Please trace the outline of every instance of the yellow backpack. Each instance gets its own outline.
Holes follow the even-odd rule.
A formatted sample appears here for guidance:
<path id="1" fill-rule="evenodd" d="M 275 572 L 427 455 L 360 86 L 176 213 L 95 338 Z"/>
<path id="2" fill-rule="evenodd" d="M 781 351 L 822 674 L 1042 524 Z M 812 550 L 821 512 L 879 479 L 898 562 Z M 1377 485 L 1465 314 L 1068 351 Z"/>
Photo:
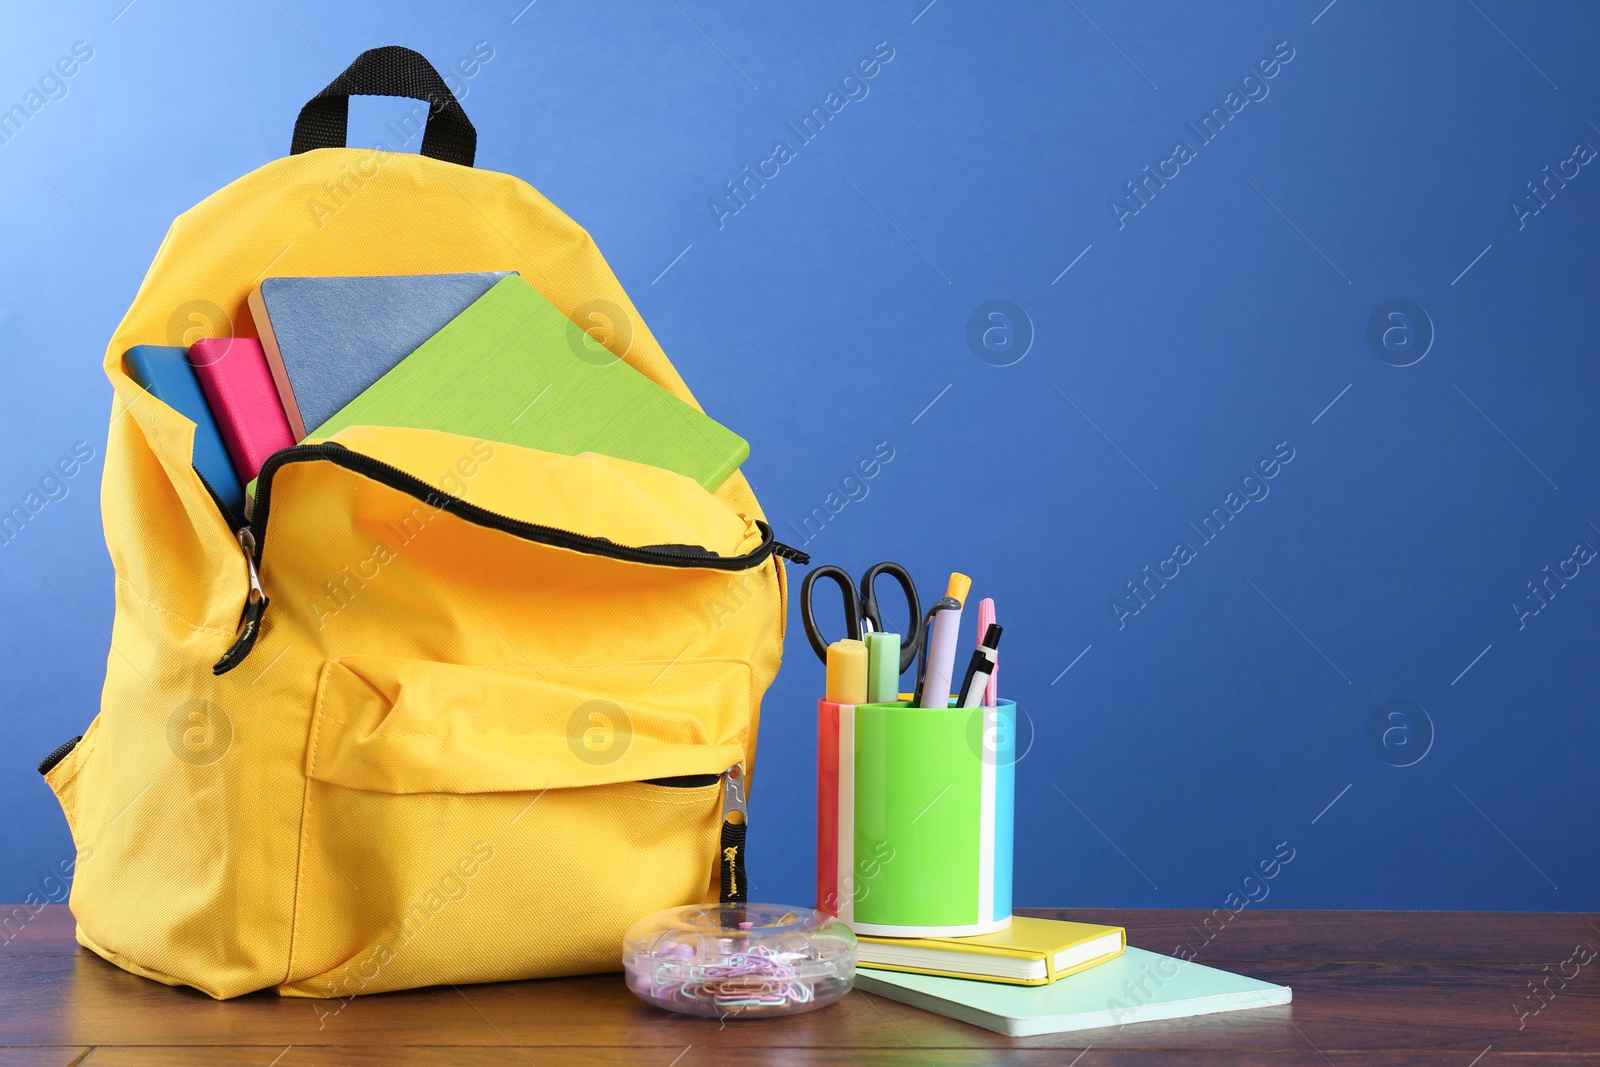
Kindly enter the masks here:
<path id="1" fill-rule="evenodd" d="M 760 699 L 779 666 L 786 611 L 784 555 L 740 473 L 713 494 L 674 472 L 592 454 L 571 457 L 408 428 L 357 427 L 276 453 L 261 472 L 251 522 L 234 529 L 191 464 L 193 423 L 140 389 L 124 372 L 122 353 L 138 344 L 188 344 L 200 336 L 255 335 L 246 296 L 263 277 L 517 271 L 569 317 L 609 308 L 608 349 L 684 400 L 694 401 L 586 233 L 519 178 L 471 168 L 476 134 L 440 77 L 417 53 L 391 47 L 365 53 L 301 112 L 291 153 L 230 184 L 175 220 L 104 357 L 114 394 L 102 494 L 105 534 L 116 575 L 114 624 L 100 715 L 40 767 L 64 808 L 79 854 L 70 901 L 80 943 L 126 970 L 224 998 L 270 986 L 289 996 L 337 997 L 439 983 L 481 982 L 617 970 L 625 928 L 658 908 L 743 895 L 743 793 L 753 761 Z M 411 96 L 432 106 L 421 155 L 343 147 L 349 94 Z"/>

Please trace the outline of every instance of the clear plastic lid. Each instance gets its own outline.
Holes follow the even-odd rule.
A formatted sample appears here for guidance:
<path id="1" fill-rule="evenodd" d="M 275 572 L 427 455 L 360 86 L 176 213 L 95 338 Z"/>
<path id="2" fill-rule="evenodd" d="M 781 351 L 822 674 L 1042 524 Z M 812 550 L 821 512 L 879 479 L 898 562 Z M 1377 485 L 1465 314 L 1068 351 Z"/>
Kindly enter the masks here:
<path id="1" fill-rule="evenodd" d="M 669 1010 L 719 1018 L 789 1015 L 825 1006 L 847 993 L 854 978 L 857 951 L 855 935 L 843 921 L 813 909 L 764 904 L 693 905 L 657 912 L 636 923 L 625 936 L 622 956 L 630 988 L 644 1000 Z"/>

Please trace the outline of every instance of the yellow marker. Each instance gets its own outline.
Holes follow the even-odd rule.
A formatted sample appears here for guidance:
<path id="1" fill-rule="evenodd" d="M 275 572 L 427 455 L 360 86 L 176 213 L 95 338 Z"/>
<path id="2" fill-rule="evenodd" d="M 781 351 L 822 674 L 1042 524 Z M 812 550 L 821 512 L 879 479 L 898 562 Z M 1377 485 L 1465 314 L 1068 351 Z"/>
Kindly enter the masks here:
<path id="1" fill-rule="evenodd" d="M 970 591 L 972 581 L 969 576 L 953 571 L 948 582 L 946 595 L 964 605 Z"/>
<path id="2" fill-rule="evenodd" d="M 827 651 L 825 698 L 828 702 L 850 705 L 865 703 L 867 699 L 868 655 L 866 644 L 862 640 L 843 639 L 829 645 Z"/>

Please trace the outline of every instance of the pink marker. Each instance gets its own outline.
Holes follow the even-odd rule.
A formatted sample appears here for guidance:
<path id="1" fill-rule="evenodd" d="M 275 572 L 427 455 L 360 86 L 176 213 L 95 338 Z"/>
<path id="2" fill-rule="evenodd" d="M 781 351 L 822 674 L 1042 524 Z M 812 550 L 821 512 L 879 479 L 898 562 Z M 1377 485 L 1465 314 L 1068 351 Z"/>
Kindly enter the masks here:
<path id="1" fill-rule="evenodd" d="M 990 598 L 983 598 L 978 605 L 976 632 L 980 646 L 989 626 L 997 621 L 994 600 Z M 997 706 L 997 675 L 998 667 L 997 662 L 985 687 L 982 704 L 989 707 Z"/>

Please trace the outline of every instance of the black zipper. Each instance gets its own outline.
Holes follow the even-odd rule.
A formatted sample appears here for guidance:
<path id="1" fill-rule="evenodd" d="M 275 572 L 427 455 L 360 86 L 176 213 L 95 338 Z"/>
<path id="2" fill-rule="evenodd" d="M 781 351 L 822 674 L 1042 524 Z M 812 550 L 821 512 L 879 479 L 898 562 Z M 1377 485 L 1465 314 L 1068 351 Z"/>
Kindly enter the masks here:
<path id="1" fill-rule="evenodd" d="M 83 735 L 78 735 L 59 746 L 48 755 L 37 765 L 38 774 L 45 775 L 64 759 L 82 740 Z M 702 776 L 714 781 L 720 776 L 712 775 Z"/>
<path id="2" fill-rule="evenodd" d="M 713 773 L 711 774 L 698 774 L 682 775 L 641 780 L 642 784 L 646 784 L 663 787 L 689 789 L 705 787 L 717 783 L 723 775 Z"/>
<path id="3" fill-rule="evenodd" d="M 698 546 L 670 545 L 635 547 L 620 545 L 612 541 L 515 519 L 480 507 L 443 492 L 403 470 L 330 441 L 284 448 L 268 458 L 258 474 L 256 496 L 248 529 L 254 544 L 245 550 L 253 567 L 261 566 L 268 528 L 272 484 L 277 470 L 290 463 L 320 460 L 351 470 L 472 523 L 533 542 L 623 561 L 659 566 L 734 571 L 752 570 L 774 555 L 804 564 L 810 556 L 776 541 L 769 524 L 756 520 L 763 542 L 743 556 L 723 557 Z M 248 602 L 239 637 L 213 668 L 215 674 L 227 673 L 245 659 L 255 644 L 265 606 L 265 599 Z M 248 606 L 260 604 L 253 618 L 248 616 Z"/>

